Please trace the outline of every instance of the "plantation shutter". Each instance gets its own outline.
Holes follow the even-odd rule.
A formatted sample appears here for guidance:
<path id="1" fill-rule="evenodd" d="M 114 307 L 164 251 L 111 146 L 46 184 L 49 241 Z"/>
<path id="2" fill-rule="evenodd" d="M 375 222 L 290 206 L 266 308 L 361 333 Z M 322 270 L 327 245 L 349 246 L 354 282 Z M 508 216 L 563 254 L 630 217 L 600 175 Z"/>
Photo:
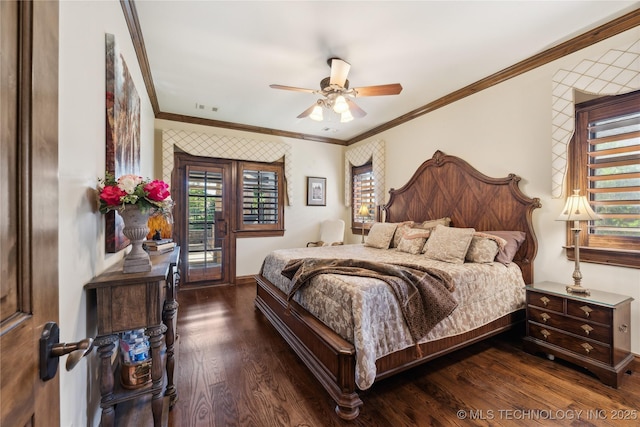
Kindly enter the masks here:
<path id="1" fill-rule="evenodd" d="M 283 175 L 283 165 L 276 163 L 269 164 L 253 162 L 239 162 L 238 178 L 241 182 L 239 186 L 238 203 L 241 207 L 238 214 L 237 231 L 245 236 L 264 235 L 280 235 L 284 232 Z"/>
<path id="2" fill-rule="evenodd" d="M 366 164 L 358 167 L 354 167 L 352 172 L 353 182 L 352 209 L 352 219 L 354 224 L 358 223 L 361 224 L 372 222 L 375 220 L 375 182 L 371 163 Z M 369 211 L 369 215 L 363 218 L 359 213 L 360 208 L 363 204 L 366 205 Z"/>
<path id="3" fill-rule="evenodd" d="M 276 173 L 271 171 L 249 170 L 243 170 L 243 224 L 276 224 L 278 220 L 278 177 Z"/>
<path id="4" fill-rule="evenodd" d="M 603 219 L 594 222 L 589 231 L 589 235 L 602 236 L 615 236 L 640 237 L 640 112 L 636 112 L 588 122 L 588 148 L 587 165 L 588 170 L 587 179 L 591 205 Z"/>

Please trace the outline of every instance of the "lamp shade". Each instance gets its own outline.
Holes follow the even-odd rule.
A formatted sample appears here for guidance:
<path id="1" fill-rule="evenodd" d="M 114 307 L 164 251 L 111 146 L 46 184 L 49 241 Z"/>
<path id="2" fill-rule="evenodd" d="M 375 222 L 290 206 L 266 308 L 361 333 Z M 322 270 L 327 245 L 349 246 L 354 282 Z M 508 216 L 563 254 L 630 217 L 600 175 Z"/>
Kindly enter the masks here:
<path id="1" fill-rule="evenodd" d="M 346 111 L 342 113 L 341 112 L 341 117 L 340 122 L 342 123 L 346 123 L 352 121 L 354 117 L 353 116 L 349 110 Z"/>
<path id="2" fill-rule="evenodd" d="M 323 121 L 323 113 L 322 106 L 318 104 L 314 108 L 312 112 L 309 117 L 313 120 L 318 121 Z"/>
<path id="3" fill-rule="evenodd" d="M 568 197 L 565 205 L 560 215 L 556 220 L 563 221 L 588 221 L 601 219 L 601 216 L 595 213 L 590 206 L 586 196 L 579 196 L 579 190 L 574 190 L 574 194 Z"/>
<path id="4" fill-rule="evenodd" d="M 358 213 L 359 215 L 364 217 L 369 215 L 369 210 L 366 204 L 362 204 L 359 209 Z"/>
<path id="5" fill-rule="evenodd" d="M 349 110 L 349 107 L 344 96 L 340 95 L 335 98 L 335 100 L 333 104 L 333 109 L 336 113 L 340 114 L 345 112 Z"/>

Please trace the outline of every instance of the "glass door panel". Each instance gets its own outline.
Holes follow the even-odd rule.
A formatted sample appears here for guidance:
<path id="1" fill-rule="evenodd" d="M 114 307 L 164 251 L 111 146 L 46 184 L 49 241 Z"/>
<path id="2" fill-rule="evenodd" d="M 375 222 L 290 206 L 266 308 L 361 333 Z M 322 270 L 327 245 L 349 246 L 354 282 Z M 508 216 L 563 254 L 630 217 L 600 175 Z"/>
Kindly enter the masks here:
<path id="1" fill-rule="evenodd" d="M 187 173 L 187 276 L 187 282 L 212 281 L 223 279 L 224 245 L 227 230 L 224 213 L 223 192 L 223 168 L 187 166 Z"/>

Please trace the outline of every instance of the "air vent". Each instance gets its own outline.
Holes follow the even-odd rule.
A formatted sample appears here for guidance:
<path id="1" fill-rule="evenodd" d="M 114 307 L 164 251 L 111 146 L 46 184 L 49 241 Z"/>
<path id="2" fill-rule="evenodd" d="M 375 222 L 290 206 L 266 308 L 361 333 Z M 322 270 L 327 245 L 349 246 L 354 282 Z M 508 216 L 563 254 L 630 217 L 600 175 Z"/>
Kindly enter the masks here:
<path id="1" fill-rule="evenodd" d="M 203 104 L 197 103 L 195 104 L 195 108 L 199 110 L 206 111 L 217 112 L 219 108 L 215 107 L 209 107 Z"/>

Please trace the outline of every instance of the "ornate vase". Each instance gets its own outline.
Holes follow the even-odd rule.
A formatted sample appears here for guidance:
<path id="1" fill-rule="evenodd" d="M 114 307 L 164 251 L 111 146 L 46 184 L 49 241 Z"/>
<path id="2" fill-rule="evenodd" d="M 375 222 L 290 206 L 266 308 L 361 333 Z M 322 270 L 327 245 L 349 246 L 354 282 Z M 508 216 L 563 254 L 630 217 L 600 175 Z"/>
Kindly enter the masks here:
<path id="1" fill-rule="evenodd" d="M 120 209 L 119 213 L 123 219 L 124 225 L 123 234 L 131 241 L 132 249 L 124 260 L 123 273 L 129 273 L 146 272 L 151 270 L 151 263 L 149 255 L 142 247 L 143 242 L 146 238 L 149 231 L 147 224 L 149 215 L 148 213 L 142 213 L 137 205 L 126 205 L 125 209 Z"/>

